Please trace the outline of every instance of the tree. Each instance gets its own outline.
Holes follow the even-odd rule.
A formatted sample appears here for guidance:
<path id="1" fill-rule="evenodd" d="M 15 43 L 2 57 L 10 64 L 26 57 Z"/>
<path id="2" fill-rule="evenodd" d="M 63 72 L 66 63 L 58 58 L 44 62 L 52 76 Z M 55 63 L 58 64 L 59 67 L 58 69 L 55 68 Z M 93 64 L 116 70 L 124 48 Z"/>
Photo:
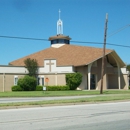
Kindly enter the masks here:
<path id="1" fill-rule="evenodd" d="M 24 59 L 25 69 L 26 67 L 29 73 L 28 75 L 31 76 L 36 77 L 36 76 L 38 69 L 38 64 L 36 59 L 32 59 L 28 58 L 25 60 Z"/>
<path id="2" fill-rule="evenodd" d="M 127 65 L 127 70 L 130 71 L 130 64 Z"/>
<path id="3" fill-rule="evenodd" d="M 67 84 L 70 88 L 70 90 L 74 90 L 81 84 L 82 80 L 82 74 L 78 72 L 77 73 L 67 74 L 66 75 L 66 82 Z"/>
<path id="4" fill-rule="evenodd" d="M 127 70 L 130 72 L 130 64 L 127 65 Z M 129 87 L 130 85 L 130 73 L 129 74 Z M 129 88 L 130 90 L 130 87 Z"/>

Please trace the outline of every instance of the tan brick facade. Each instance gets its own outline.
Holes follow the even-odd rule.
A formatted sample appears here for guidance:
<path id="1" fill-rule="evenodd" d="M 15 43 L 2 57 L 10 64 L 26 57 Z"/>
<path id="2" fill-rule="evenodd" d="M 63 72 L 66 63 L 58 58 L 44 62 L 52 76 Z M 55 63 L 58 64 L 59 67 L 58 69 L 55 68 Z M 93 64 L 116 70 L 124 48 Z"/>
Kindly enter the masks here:
<path id="1" fill-rule="evenodd" d="M 5 91 L 12 91 L 11 88 L 14 84 L 15 86 L 14 79 L 16 75 L 18 78 L 19 80 L 19 78 L 24 77 L 24 75 L 16 74 L 12 75 L 14 74 L 0 74 L 0 92 Z M 44 83 L 45 87 L 47 85 L 51 85 L 49 86 L 54 85 L 66 85 L 65 76 L 65 74 L 50 74 L 52 75 L 48 74 L 50 75 L 40 75 L 38 76 L 43 76 L 44 78 Z M 45 78 L 49 78 L 49 82 L 47 83 L 45 82 Z"/>
<path id="2" fill-rule="evenodd" d="M 11 91 L 11 88 L 14 84 L 14 77 L 17 76 L 18 78 L 18 79 L 24 76 L 25 75 L 15 74 L 0 74 L 0 92 L 5 91 Z"/>

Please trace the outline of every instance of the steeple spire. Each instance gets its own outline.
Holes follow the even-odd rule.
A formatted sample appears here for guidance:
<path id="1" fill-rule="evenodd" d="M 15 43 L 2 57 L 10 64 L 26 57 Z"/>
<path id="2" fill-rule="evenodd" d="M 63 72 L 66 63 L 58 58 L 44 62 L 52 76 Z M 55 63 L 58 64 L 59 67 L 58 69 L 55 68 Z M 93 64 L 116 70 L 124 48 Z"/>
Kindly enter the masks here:
<path id="1" fill-rule="evenodd" d="M 59 8 L 59 20 L 57 22 L 57 35 L 62 35 L 63 33 L 63 23 L 61 19 L 60 18 L 60 14 L 61 12 Z"/>

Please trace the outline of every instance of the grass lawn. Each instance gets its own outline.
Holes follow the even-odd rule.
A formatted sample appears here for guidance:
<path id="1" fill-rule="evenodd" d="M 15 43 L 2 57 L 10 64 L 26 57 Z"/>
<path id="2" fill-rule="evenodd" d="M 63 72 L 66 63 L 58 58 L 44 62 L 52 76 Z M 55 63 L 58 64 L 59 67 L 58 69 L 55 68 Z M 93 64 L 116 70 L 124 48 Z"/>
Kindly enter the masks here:
<path id="1" fill-rule="evenodd" d="M 70 96 L 85 95 L 100 95 L 100 91 L 99 90 L 96 90 L 92 91 L 44 91 L 46 92 L 40 91 L 29 91 L 13 92 L 0 92 L 0 98 L 3 97 L 46 97 L 61 96 Z M 104 89 L 103 94 L 130 94 L 130 90 L 105 90 Z"/>
<path id="2" fill-rule="evenodd" d="M 99 102 L 114 101 L 120 101 L 129 100 L 130 102 L 130 90 L 106 90 L 102 92 L 104 93 L 100 95 L 100 91 L 96 91 L 96 90 L 94 91 L 48 91 L 44 92 L 42 91 L 20 92 L 0 92 L 0 98 L 5 97 L 46 97 L 61 96 L 65 96 L 88 95 L 96 95 L 96 97 L 83 98 L 75 99 L 70 99 L 58 100 L 40 101 L 27 102 L 11 103 L 2 103 L 0 104 L 0 108 L 17 107 L 22 106 L 26 107 L 27 106 L 36 106 L 53 105 L 71 104 L 84 103 L 95 103 Z"/>
<path id="3" fill-rule="evenodd" d="M 112 95 L 108 95 L 102 96 L 104 95 L 98 95 L 95 97 L 83 98 L 75 99 L 71 99 L 57 100 L 41 101 L 26 102 L 6 103 L 2 103 L 0 104 L 0 108 L 3 108 L 1 109 L 16 107 L 14 108 L 23 107 L 38 106 L 43 107 L 41 106 L 60 105 L 67 105 L 65 104 L 69 105 L 68 104 L 74 105 L 76 104 L 91 103 L 97 103 L 115 101 L 113 102 L 122 101 L 130 101 L 130 95 L 128 94 L 110 94 Z"/>

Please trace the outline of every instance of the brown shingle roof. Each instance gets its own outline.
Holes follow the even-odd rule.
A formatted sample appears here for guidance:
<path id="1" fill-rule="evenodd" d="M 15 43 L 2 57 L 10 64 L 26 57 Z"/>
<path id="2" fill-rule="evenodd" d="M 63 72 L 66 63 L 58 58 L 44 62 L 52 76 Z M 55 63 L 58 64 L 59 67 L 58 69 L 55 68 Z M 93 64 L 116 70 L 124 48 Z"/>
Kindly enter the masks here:
<path id="1" fill-rule="evenodd" d="M 26 58 L 30 58 L 35 59 L 38 61 L 39 66 L 44 66 L 44 59 L 56 59 L 57 63 L 57 66 L 64 66 L 71 65 L 76 66 L 85 65 L 90 63 L 102 57 L 102 48 L 98 48 L 82 46 L 70 45 L 64 45 L 58 48 L 54 48 L 52 47 L 46 49 L 33 54 L 27 56 L 11 62 L 9 64 L 17 66 L 24 66 L 24 61 Z M 114 50 L 112 50 L 106 49 L 106 54 L 108 54 Z"/>

